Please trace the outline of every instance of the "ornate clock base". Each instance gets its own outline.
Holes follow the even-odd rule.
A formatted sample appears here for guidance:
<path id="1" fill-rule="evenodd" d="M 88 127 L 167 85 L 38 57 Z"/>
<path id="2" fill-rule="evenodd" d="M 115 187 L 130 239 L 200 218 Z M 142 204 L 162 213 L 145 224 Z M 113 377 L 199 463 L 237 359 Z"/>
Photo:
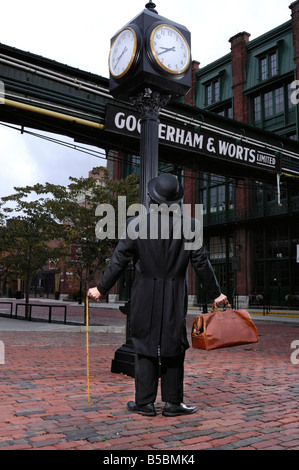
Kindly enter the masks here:
<path id="1" fill-rule="evenodd" d="M 149 180 L 158 176 L 158 159 L 159 153 L 158 149 L 159 139 L 159 116 L 160 110 L 168 104 L 171 99 L 171 95 L 161 94 L 158 92 L 153 92 L 150 88 L 146 88 L 144 92 L 130 98 L 130 102 L 136 107 L 140 114 L 141 118 L 140 122 L 141 126 L 140 153 L 140 179 L 139 183 L 140 187 L 140 191 L 139 202 L 148 209 L 149 207 L 149 200 L 147 192 L 147 185 Z"/>

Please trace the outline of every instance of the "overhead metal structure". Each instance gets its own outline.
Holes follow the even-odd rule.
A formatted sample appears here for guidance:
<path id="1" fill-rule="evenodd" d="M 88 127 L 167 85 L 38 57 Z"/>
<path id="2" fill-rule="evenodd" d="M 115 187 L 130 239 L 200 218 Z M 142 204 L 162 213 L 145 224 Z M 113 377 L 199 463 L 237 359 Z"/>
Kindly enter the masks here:
<path id="1" fill-rule="evenodd" d="M 108 79 L 31 53 L 0 44 L 0 79 L 4 85 L 5 93 L 0 102 L 0 122 L 21 126 L 20 130 L 31 128 L 71 137 L 76 141 L 103 149 L 120 151 L 138 155 L 139 149 L 138 118 L 134 109 L 130 104 L 116 100 L 109 94 Z M 298 185 L 299 169 L 299 143 L 294 141 L 246 124 L 179 102 L 175 102 L 166 106 L 160 113 L 161 123 L 159 145 L 159 156 L 160 160 L 197 171 L 206 171 L 237 178 L 247 178 L 276 184 L 277 175 L 289 183 L 294 182 Z M 117 128 L 116 116 L 124 119 Z"/>

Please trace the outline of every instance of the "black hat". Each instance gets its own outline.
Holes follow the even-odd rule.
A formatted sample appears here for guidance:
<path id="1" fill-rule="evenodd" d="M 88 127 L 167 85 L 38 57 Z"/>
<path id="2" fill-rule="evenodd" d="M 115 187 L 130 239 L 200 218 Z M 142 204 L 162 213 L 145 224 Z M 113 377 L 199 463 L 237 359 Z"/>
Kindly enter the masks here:
<path id="1" fill-rule="evenodd" d="M 148 186 L 148 192 L 151 198 L 156 202 L 160 204 L 164 203 L 168 205 L 179 203 L 182 199 L 184 195 L 184 190 L 182 186 L 175 175 L 167 173 L 164 173 L 153 179 L 149 181 Z"/>

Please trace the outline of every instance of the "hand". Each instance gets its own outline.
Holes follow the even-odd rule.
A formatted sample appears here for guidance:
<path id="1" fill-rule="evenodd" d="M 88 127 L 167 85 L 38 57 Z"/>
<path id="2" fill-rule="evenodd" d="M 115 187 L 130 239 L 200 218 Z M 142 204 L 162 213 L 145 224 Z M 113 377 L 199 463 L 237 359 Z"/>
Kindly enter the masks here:
<path id="1" fill-rule="evenodd" d="M 158 53 L 156 54 L 158 55 L 162 55 L 160 54 L 166 53 L 170 51 L 175 51 L 175 46 L 174 46 L 171 48 L 167 48 L 160 46 L 160 49 L 164 49 L 164 50 Z"/>
<path id="2" fill-rule="evenodd" d="M 89 289 L 87 294 L 89 298 L 99 301 L 99 299 L 103 297 L 103 296 L 96 287 Z"/>
<path id="3" fill-rule="evenodd" d="M 225 306 L 228 302 L 227 296 L 225 296 L 225 295 L 221 293 L 220 296 L 215 299 L 214 302 L 216 306 L 218 305 L 225 304 Z"/>
<path id="4" fill-rule="evenodd" d="M 115 66 L 113 67 L 116 67 L 118 63 L 126 51 L 128 50 L 127 47 L 125 47 L 120 55 L 116 60 Z"/>

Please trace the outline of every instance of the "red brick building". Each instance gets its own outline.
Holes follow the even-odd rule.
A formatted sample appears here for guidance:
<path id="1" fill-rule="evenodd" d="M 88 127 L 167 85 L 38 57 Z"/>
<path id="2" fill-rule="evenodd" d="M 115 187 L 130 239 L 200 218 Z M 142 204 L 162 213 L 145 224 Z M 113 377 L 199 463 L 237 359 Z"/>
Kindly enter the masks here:
<path id="1" fill-rule="evenodd" d="M 296 261 L 296 249 L 299 242 L 299 192 L 296 188 L 283 185 L 275 187 L 252 179 L 240 180 L 203 170 L 194 172 L 160 162 L 160 171 L 174 171 L 184 184 L 185 192 L 184 203 L 202 203 L 204 211 L 204 241 L 223 291 L 240 306 L 259 303 L 259 295 L 270 297 L 271 305 L 298 304 L 299 286 L 299 265 Z M 298 105 L 291 100 L 294 82 L 299 75 L 299 0 L 290 4 L 291 20 L 253 40 L 248 32 L 242 32 L 230 38 L 231 52 L 201 69 L 198 61 L 193 61 L 193 77 L 192 88 L 185 97 L 185 103 L 239 121 L 258 127 L 287 139 L 298 140 Z M 138 172 L 138 156 L 126 155 L 114 156 L 108 166 L 115 179 L 134 171 Z M 191 303 L 205 303 L 204 295 L 191 269 L 189 275 L 189 294 Z M 120 297 L 126 296 L 120 285 Z"/>

